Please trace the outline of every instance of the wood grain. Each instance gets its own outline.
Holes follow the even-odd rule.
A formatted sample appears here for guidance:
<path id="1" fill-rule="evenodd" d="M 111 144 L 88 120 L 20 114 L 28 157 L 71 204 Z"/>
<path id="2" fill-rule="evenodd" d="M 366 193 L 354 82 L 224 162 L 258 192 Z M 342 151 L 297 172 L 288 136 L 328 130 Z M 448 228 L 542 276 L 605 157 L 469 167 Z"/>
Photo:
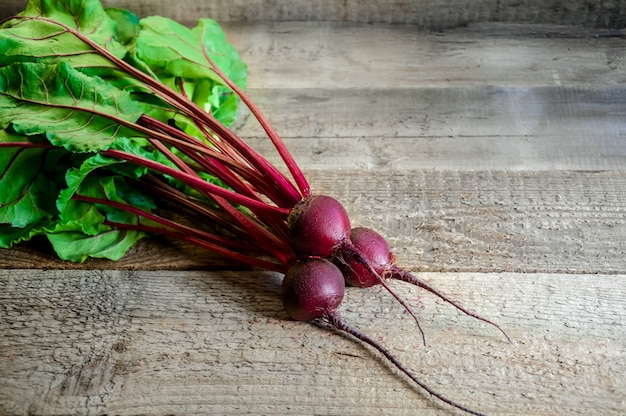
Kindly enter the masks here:
<path id="1" fill-rule="evenodd" d="M 326 89 L 255 89 L 251 91 L 259 105 L 269 114 L 274 125 L 279 126 L 283 137 L 296 159 L 307 169 L 366 169 L 370 171 L 385 171 L 427 169 L 450 170 L 602 170 L 626 168 L 625 119 L 626 90 L 619 86 L 583 87 L 561 87 L 514 88 L 510 87 L 467 87 L 396 89 L 382 88 L 334 90 Z M 247 119 L 239 129 L 240 134 L 277 164 L 281 162 L 256 124 Z"/>
<path id="2" fill-rule="evenodd" d="M 475 0 L 468 4 L 447 0 L 426 1 L 422 0 L 265 0 L 179 0 L 175 6 L 164 0 L 133 2 L 126 0 L 102 0 L 103 4 L 108 7 L 131 8 L 141 16 L 159 14 L 183 21 L 194 20 L 201 16 L 208 16 L 222 22 L 233 21 L 349 21 L 363 23 L 379 22 L 409 24 L 432 29 L 442 29 L 466 25 L 473 22 L 494 21 L 525 23 L 542 23 L 580 25 L 615 28 L 623 27 L 626 20 L 623 1 L 601 2 L 587 2 L 583 0 L 571 0 L 566 3 L 556 0 L 545 1 L 533 0 L 514 1 L 508 0 Z M 19 12 L 24 8 L 27 0 L 4 0 L 0 5 L 0 18 Z"/>
<path id="3" fill-rule="evenodd" d="M 438 88 L 484 86 L 517 87 L 521 89 L 542 86 L 582 86 L 587 87 L 623 84 L 625 80 L 624 69 L 626 64 L 622 38 L 600 36 L 597 30 L 568 26 L 485 23 L 441 32 L 421 31 L 410 25 L 336 23 L 326 22 L 260 22 L 256 23 L 235 23 L 227 25 L 229 39 L 236 45 L 251 68 L 250 87 L 259 85 L 265 88 L 303 88 L 362 89 L 377 88 L 396 89 L 434 87 Z"/>
<path id="4" fill-rule="evenodd" d="M 0 402 L 5 414 L 219 414 L 364 415 L 455 414 L 412 387 L 372 351 L 319 327 L 288 321 L 277 298 L 276 274 L 257 272 L 183 272 L 47 271 L 15 270 L 0 276 L 2 311 L 0 347 Z M 626 364 L 626 316 L 623 304 L 626 275 L 600 275 L 435 273 L 421 275 L 428 281 L 504 326 L 515 342 L 509 345 L 496 330 L 462 315 L 423 292 L 398 283 L 392 287 L 420 308 L 420 317 L 427 334 L 428 346 L 422 346 L 413 324 L 394 301 L 382 290 L 350 290 L 341 310 L 346 319 L 378 337 L 431 386 L 453 398 L 490 414 L 561 415 L 623 415 L 626 380 L 623 369 Z"/>

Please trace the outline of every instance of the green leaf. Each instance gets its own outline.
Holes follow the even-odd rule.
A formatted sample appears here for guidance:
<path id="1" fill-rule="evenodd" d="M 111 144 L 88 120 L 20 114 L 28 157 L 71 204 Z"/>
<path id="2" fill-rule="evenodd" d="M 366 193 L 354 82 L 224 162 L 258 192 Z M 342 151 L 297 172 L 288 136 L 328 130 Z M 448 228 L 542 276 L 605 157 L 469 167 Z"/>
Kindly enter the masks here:
<path id="1" fill-rule="evenodd" d="M 210 62 L 204 53 L 232 80 L 242 88 L 246 88 L 247 67 L 241 60 L 239 53 L 226 39 L 224 32 L 216 22 L 210 19 L 200 19 L 197 26 L 192 30 L 164 17 L 152 16 L 141 20 L 141 29 L 136 40 L 136 56 L 142 61 L 148 64 L 163 82 L 176 90 L 181 91 L 180 80 L 183 80 L 186 95 L 207 111 L 215 113 L 220 109 L 220 120 L 230 124 L 237 114 L 233 112 L 230 97 L 234 95 L 227 87 L 223 86 L 223 81 L 216 75 Z M 229 102 L 226 108 L 221 109 L 223 102 Z"/>
<path id="2" fill-rule="evenodd" d="M 80 232 L 86 235 L 94 236 L 111 229 L 104 224 L 106 217 L 94 204 L 80 201 L 72 200 L 70 196 L 61 207 L 58 224 L 55 230 L 59 230 Z M 65 198 L 66 195 L 62 192 L 59 199 Z"/>
<path id="3" fill-rule="evenodd" d="M 17 61 L 57 62 L 61 59 L 75 67 L 89 67 L 112 66 L 111 62 L 98 54 L 89 46 L 57 24 L 42 19 L 50 19 L 63 24 L 84 34 L 116 56 L 121 58 L 127 54 L 126 48 L 114 39 L 117 32 L 117 23 L 108 16 L 98 0 L 31 0 L 24 11 L 20 15 L 31 19 L 15 19 L 7 21 L 0 30 L 0 48 L 3 52 L 0 56 L 0 65 L 4 66 Z"/>
<path id="4" fill-rule="evenodd" d="M 109 40 L 115 29 L 115 22 L 109 19 L 100 1 L 98 0 L 30 0 L 25 9 L 20 15 L 23 16 L 42 16 L 59 22 L 85 33 L 89 33 L 93 39 L 99 39 L 103 41 Z"/>
<path id="5" fill-rule="evenodd" d="M 0 248 L 10 248 L 17 244 L 27 241 L 38 235 L 42 235 L 46 233 L 46 227 L 49 223 L 45 220 L 40 222 L 34 223 L 22 228 L 12 226 L 8 224 L 0 224 Z"/>
<path id="6" fill-rule="evenodd" d="M 84 161 L 79 167 L 73 168 L 68 170 L 65 177 L 66 179 L 67 187 L 61 191 L 57 200 L 56 201 L 56 205 L 59 212 L 63 213 L 67 212 L 66 206 L 70 203 L 71 199 L 82 185 L 86 178 L 92 173 L 98 169 L 108 167 L 122 162 L 116 159 L 110 158 L 97 153 Z M 97 224 L 101 223 L 104 219 L 103 217 L 98 219 Z M 90 232 L 85 230 L 83 231 Z"/>
<path id="7" fill-rule="evenodd" d="M 121 91 L 96 77 L 90 77 L 72 68 L 66 63 L 51 65 L 36 63 L 17 63 L 0 69 L 0 128 L 11 126 L 17 133 L 29 135 L 44 133 L 52 145 L 62 146 L 73 152 L 87 152 L 105 149 L 119 136 L 131 136 L 140 134 L 132 129 L 121 126 L 118 122 L 135 122 L 142 113 L 140 105 L 133 101 L 127 92 Z"/>
<path id="8" fill-rule="evenodd" d="M 228 42 L 221 27 L 213 19 L 200 19 L 197 26 L 192 31 L 200 38 L 205 49 L 219 68 L 236 84 L 244 90 L 247 85 L 247 65 L 241 60 L 239 52 Z M 228 87 L 207 80 L 197 81 L 192 98 L 193 101 L 213 114 L 219 120 L 227 126 L 231 125 L 236 119 L 238 98 Z"/>
<path id="9" fill-rule="evenodd" d="M 100 198 L 104 197 L 120 202 L 124 200 L 116 197 L 116 186 L 112 183 L 108 183 L 106 186 L 100 183 L 91 182 L 87 179 L 101 171 L 106 169 L 106 173 L 99 175 L 117 174 L 121 175 L 120 180 L 124 177 L 139 178 L 147 172 L 147 169 L 136 165 L 97 153 L 84 161 L 80 166 L 68 170 L 65 176 L 67 187 L 61 191 L 56 202 L 56 206 L 59 212 L 65 212 L 67 204 L 71 203 L 71 198 L 80 190 L 83 195 L 92 196 Z M 122 144 L 118 144 L 114 147 L 120 150 L 124 150 L 134 154 L 145 155 L 139 145 L 132 146 L 132 140 L 124 139 Z M 133 193 L 127 191 L 125 195 L 141 200 L 150 201 L 144 197 L 138 198 L 133 194 L 138 194 L 138 190 Z M 141 205 L 150 208 L 155 207 L 147 202 Z M 89 187 L 95 187 L 96 193 L 89 191 Z M 87 181 L 87 185 L 83 182 Z"/>
<path id="10" fill-rule="evenodd" d="M 117 23 L 115 32 L 117 40 L 124 45 L 126 45 L 134 41 L 139 32 L 140 27 L 139 24 L 139 19 L 137 15 L 125 9 L 112 8 L 108 8 L 104 10 L 110 18 Z"/>
<path id="11" fill-rule="evenodd" d="M 118 260 L 125 256 L 129 249 L 138 241 L 145 236 L 143 233 L 132 230 L 120 230 L 112 229 L 94 236 L 74 231 L 65 231 L 63 227 L 58 227 L 47 237 L 60 259 L 76 262 L 84 262 L 88 257 L 101 258 L 105 258 L 111 260 Z"/>
<path id="12" fill-rule="evenodd" d="M 62 178 L 54 174 L 61 166 L 60 160 L 65 154 L 65 150 L 36 147 L 1 147 L 0 152 L 0 223 L 10 224 L 14 227 L 22 228 L 41 220 L 53 217 L 57 213 L 54 204 L 59 188 L 62 184 Z M 5 130 L 0 130 L 0 143 L 17 142 L 28 143 L 28 139 L 23 136 L 12 133 Z"/>
<path id="13" fill-rule="evenodd" d="M 201 41 L 192 30 L 170 19 L 159 16 L 152 16 L 140 20 L 141 29 L 136 40 L 137 55 L 151 67 L 159 70 L 158 75 L 197 79 L 208 78 L 220 81 L 212 69 L 210 64 L 203 54 Z"/>
<path id="14" fill-rule="evenodd" d="M 56 205 L 62 221 L 68 223 L 72 222 L 79 224 L 82 231 L 89 234 L 98 234 L 101 230 L 100 225 L 106 218 L 107 214 L 115 213 L 116 221 L 128 224 L 138 222 L 137 216 L 124 211 L 124 215 L 119 215 L 120 210 L 102 205 L 98 206 L 97 213 L 92 211 L 94 204 L 71 199 L 76 195 L 80 195 L 123 203 L 148 211 L 155 208 L 153 200 L 139 190 L 126 185 L 125 177 L 137 178 L 143 175 L 146 171 L 126 162 L 97 153 L 83 161 L 80 167 L 67 170 L 66 179 L 68 187 L 60 192 Z M 116 174 L 122 172 L 125 166 L 127 168 L 121 176 Z"/>
<path id="15" fill-rule="evenodd" d="M 46 235 L 60 259 L 76 262 L 84 262 L 88 257 L 103 258 L 114 260 L 121 259 L 135 243 L 145 236 L 143 232 L 132 230 L 121 230 L 113 228 L 104 224 L 105 219 L 111 220 L 121 223 L 134 224 L 139 221 L 136 215 L 120 210 L 80 201 L 72 201 L 64 206 L 61 220 L 36 222 L 22 228 L 15 227 L 5 224 L 0 224 L 0 247 L 7 248 L 38 235 Z M 127 202 L 149 211 L 153 206 L 151 199 L 124 185 L 116 182 L 120 182 L 119 178 L 91 176 L 81 183 L 80 194 L 101 198 L 110 198 L 119 202 Z M 118 196 L 123 195 L 125 199 Z"/>
<path id="16" fill-rule="evenodd" d="M 140 220 L 136 215 L 116 208 L 70 199 L 76 193 L 86 196 L 120 202 L 149 211 L 155 208 L 151 198 L 141 192 L 126 185 L 122 177 L 109 175 L 107 169 L 117 164 L 126 164 L 115 159 L 105 157 L 98 153 L 83 161 L 79 168 L 68 168 L 72 163 L 59 163 L 60 159 L 68 155 L 65 149 L 19 148 L 1 148 L 0 161 L 5 168 L 0 179 L 0 198 L 3 202 L 0 208 L 0 247 L 7 248 L 38 235 L 46 235 L 61 259 L 82 262 L 88 257 L 98 257 L 116 260 L 122 257 L 134 243 L 144 236 L 142 232 L 117 230 L 105 224 L 106 220 L 127 224 L 137 224 Z M 53 204 L 64 182 L 58 170 L 68 169 L 67 176 L 70 187 L 60 192 L 59 199 L 65 198 L 63 203 L 57 203 L 59 212 Z M 26 142 L 26 137 L 0 130 L 0 139 L 5 142 Z M 48 193 L 35 192 L 41 187 L 47 187 Z M 127 148 L 133 147 L 126 143 Z"/>
<path id="17" fill-rule="evenodd" d="M 196 27 L 191 31 L 199 38 L 205 49 L 211 58 L 222 71 L 234 82 L 243 89 L 246 89 L 247 73 L 247 65 L 241 60 L 240 55 L 236 48 L 228 42 L 222 29 L 217 22 L 211 19 L 200 19 Z"/>
<path id="18" fill-rule="evenodd" d="M 112 221 L 116 223 L 135 225 L 145 221 L 132 212 L 102 204 L 70 199 L 72 195 L 77 195 L 122 203 L 148 212 L 155 207 L 152 200 L 146 195 L 128 186 L 120 176 L 103 176 L 95 173 L 95 168 L 88 173 L 86 167 L 83 175 L 70 191 L 64 189 L 59 199 L 66 199 L 58 204 L 61 211 L 60 220 L 54 227 L 48 231 L 48 238 L 60 258 L 77 262 L 82 262 L 88 257 L 107 258 L 113 260 L 119 259 L 140 239 L 144 237 L 144 232 L 132 230 L 120 230 L 107 225 L 106 221 Z M 96 162 L 91 160 L 90 165 L 95 166 Z"/>
<path id="19" fill-rule="evenodd" d="M 222 98 L 218 105 L 216 105 L 213 111 L 214 116 L 221 122 L 227 126 L 229 126 L 234 123 L 237 117 L 238 113 L 238 100 L 237 96 L 233 94 L 230 94 L 223 98 Z"/>

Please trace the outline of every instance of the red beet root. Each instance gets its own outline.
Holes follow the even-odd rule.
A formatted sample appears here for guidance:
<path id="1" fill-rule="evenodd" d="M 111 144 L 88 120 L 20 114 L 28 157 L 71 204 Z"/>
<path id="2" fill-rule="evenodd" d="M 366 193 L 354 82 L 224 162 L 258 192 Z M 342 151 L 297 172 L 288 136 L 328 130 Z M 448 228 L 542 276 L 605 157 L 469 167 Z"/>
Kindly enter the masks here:
<path id="1" fill-rule="evenodd" d="M 303 321 L 309 321 L 323 316 L 334 311 L 344 298 L 345 282 L 340 270 L 333 264 L 327 260 L 318 258 L 312 258 L 299 262 L 289 269 L 285 275 L 281 289 L 281 295 L 284 307 L 292 319 Z"/>
<path id="2" fill-rule="evenodd" d="M 287 223 L 291 245 L 295 252 L 301 255 L 310 256 L 330 257 L 340 246 L 350 239 L 350 221 L 343 205 L 333 198 L 323 195 L 316 195 L 303 199 L 290 212 Z"/>

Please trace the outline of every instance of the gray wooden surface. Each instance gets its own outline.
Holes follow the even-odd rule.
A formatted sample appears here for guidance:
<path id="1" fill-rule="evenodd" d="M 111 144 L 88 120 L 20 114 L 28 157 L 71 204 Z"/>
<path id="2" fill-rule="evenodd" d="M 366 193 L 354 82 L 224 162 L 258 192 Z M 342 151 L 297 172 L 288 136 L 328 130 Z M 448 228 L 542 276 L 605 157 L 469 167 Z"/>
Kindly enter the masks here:
<path id="1" fill-rule="evenodd" d="M 621 415 L 626 413 L 626 255 L 626 173 L 626 70 L 624 38 L 598 36 L 599 30 L 577 26 L 482 23 L 440 32 L 425 32 L 412 25 L 369 24 L 354 22 L 229 22 L 226 29 L 250 66 L 250 92 L 282 134 L 317 191 L 343 200 L 355 224 L 374 227 L 387 236 L 400 263 L 472 309 L 502 324 L 514 341 L 508 344 L 496 330 L 462 315 L 418 289 L 395 282 L 391 285 L 417 308 L 429 343 L 425 347 L 403 310 L 380 289 L 350 290 L 340 310 L 346 319 L 380 339 L 433 388 L 462 403 L 492 415 Z M 289 321 L 278 299 L 279 274 L 254 271 L 179 244 L 156 239 L 146 241 L 120 262 L 91 261 L 79 266 L 56 261 L 45 247 L 31 246 L 0 253 L 0 415 L 133 414 L 445 415 L 457 413 L 414 388 L 370 349 L 317 326 Z M 244 115 L 239 126 L 240 134 L 276 160 L 252 120 Z"/>
<path id="2" fill-rule="evenodd" d="M 101 0 L 106 6 L 127 8 L 130 3 L 134 11 L 141 15 L 161 14 L 179 20 L 195 19 L 199 16 L 210 16 L 221 22 L 282 21 L 330 21 L 367 23 L 376 22 L 409 24 L 432 29 L 441 29 L 466 25 L 475 22 L 494 21 L 524 23 L 540 23 L 582 25 L 593 27 L 614 28 L 623 27 L 626 22 L 626 0 L 597 1 L 579 0 L 481 0 L 460 1 L 448 0 L 203 0 L 178 0 L 175 4 L 167 0 L 132 1 L 126 0 Z M 28 0 L 4 0 L 0 4 L 0 16 L 9 15 L 21 11 Z"/>

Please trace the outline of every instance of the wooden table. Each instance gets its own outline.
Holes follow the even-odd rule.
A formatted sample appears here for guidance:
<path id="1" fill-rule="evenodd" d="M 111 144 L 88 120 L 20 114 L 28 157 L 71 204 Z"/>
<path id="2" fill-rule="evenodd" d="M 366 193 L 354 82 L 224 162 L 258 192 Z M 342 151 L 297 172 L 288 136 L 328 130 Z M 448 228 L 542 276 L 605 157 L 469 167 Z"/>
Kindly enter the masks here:
<path id="1" fill-rule="evenodd" d="M 626 43 L 620 33 L 574 25 L 539 23 L 478 23 L 427 32 L 417 20 L 400 24 L 328 19 L 315 21 L 225 22 L 227 33 L 250 66 L 250 93 L 281 133 L 318 193 L 330 194 L 344 202 L 355 224 L 373 227 L 388 237 L 400 263 L 463 304 L 502 325 L 514 341 L 510 345 L 495 329 L 461 314 L 424 291 L 394 281 L 390 285 L 417 309 L 429 343 L 422 345 L 413 322 L 383 289 L 349 290 L 340 310 L 347 320 L 383 342 L 430 386 L 458 402 L 493 415 L 626 415 Z M 45 247 L 21 247 L 0 253 L 0 415 L 120 414 L 311 415 L 446 415 L 459 413 L 415 388 L 371 349 L 318 326 L 289 321 L 278 298 L 280 275 L 250 269 L 182 245 L 154 239 L 143 242 L 120 262 L 92 261 L 79 265 L 58 262 Z M 267 142 L 249 115 L 242 118 L 237 131 L 275 161 Z"/>

